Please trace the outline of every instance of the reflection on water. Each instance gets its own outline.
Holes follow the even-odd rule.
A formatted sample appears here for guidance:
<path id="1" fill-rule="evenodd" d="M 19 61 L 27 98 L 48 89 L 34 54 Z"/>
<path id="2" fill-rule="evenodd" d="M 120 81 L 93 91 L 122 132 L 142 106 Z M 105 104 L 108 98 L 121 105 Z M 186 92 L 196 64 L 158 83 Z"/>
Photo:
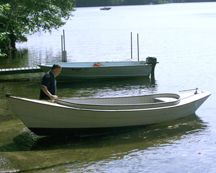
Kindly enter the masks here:
<path id="1" fill-rule="evenodd" d="M 27 67 L 29 66 L 29 61 L 33 61 L 34 60 L 29 60 L 29 50 L 25 48 L 24 48 L 20 50 L 15 52 L 15 53 L 12 57 L 8 57 L 0 58 L 0 68 L 3 69 L 10 68 Z"/>
<path id="2" fill-rule="evenodd" d="M 13 56 L 9 57 L 1 57 L 0 60 L 0 69 L 12 68 L 27 67 L 36 67 L 40 64 L 46 62 L 60 62 L 62 61 L 61 56 L 58 52 L 58 54 L 54 54 L 52 50 L 48 49 L 46 49 L 44 53 L 39 49 L 35 49 L 19 48 L 18 51 L 15 52 Z M 44 54 L 45 53 L 45 56 Z"/>
<path id="3" fill-rule="evenodd" d="M 13 142 L 9 144 L 0 147 L 0 151 L 5 151 L 1 154 L 4 158 L 9 159 L 13 166 L 22 163 L 24 159 L 26 163 L 22 166 L 18 166 L 20 170 L 25 170 L 32 169 L 36 166 L 35 172 L 40 170 L 44 172 L 54 170 L 57 172 L 61 170 L 81 171 L 81 170 L 85 171 L 89 166 L 94 164 L 103 160 L 112 161 L 121 159 L 129 155 L 132 157 L 133 153 L 148 150 L 154 147 L 158 148 L 172 145 L 179 142 L 183 139 L 192 134 L 196 133 L 198 135 L 208 126 L 194 114 L 184 118 L 169 122 L 155 125 L 140 127 L 129 132 L 112 134 L 102 136 L 80 137 L 82 138 L 62 137 L 57 138 L 49 137 L 39 137 L 24 128 L 23 132 L 13 138 Z M 28 151 L 31 151 L 31 155 Z"/>
<path id="4" fill-rule="evenodd" d="M 31 150 L 47 150 L 58 149 L 62 148 L 62 145 L 66 145 L 74 148 L 85 147 L 96 147 L 95 144 L 97 144 L 97 147 L 102 147 L 114 145 L 125 144 L 129 145 L 135 143 L 143 142 L 144 139 L 151 143 L 152 141 L 157 140 L 158 142 L 156 145 L 160 144 L 171 143 L 178 140 L 184 136 L 182 135 L 187 135 L 202 131 L 204 129 L 208 126 L 201 120 L 199 118 L 197 115 L 193 114 L 184 118 L 170 122 L 154 125 L 139 127 L 132 129 L 128 132 L 125 132 L 101 136 L 79 137 L 75 138 L 70 136 L 66 137 L 53 138 L 51 137 L 44 137 L 32 140 L 35 142 L 30 142 Z M 24 142 L 23 139 L 29 140 L 33 136 L 32 133 L 24 133 L 14 138 L 14 143 L 20 145 Z M 146 149 L 144 145 L 140 145 L 139 149 Z M 22 141 L 21 144 L 17 141 Z M 123 149 L 128 150 L 127 147 Z"/>
<path id="5" fill-rule="evenodd" d="M 92 80 L 94 81 L 85 81 L 77 83 L 78 82 L 68 82 L 66 83 L 62 82 L 58 82 L 58 95 L 61 97 L 99 97 L 120 96 L 136 95 L 145 94 L 151 94 L 157 92 L 157 85 L 155 81 L 153 82 L 148 78 L 131 78 L 127 79 L 123 78 L 125 79 L 116 79 L 105 81 L 98 81 Z"/>
<path id="6" fill-rule="evenodd" d="M 101 97 L 118 96 L 122 96 L 148 94 L 152 94 L 157 92 L 157 81 L 152 82 L 150 78 L 125 78 L 123 79 L 114 79 L 106 81 L 106 80 L 99 81 L 93 80 L 78 82 L 57 82 L 57 95 L 60 97 Z M 40 86 L 43 73 L 39 74 L 15 75 L 8 75 L 6 79 L 0 77 L 0 88 L 2 92 L 0 94 L 0 98 L 5 98 L 5 94 L 8 93 L 15 96 L 25 97 L 29 98 L 38 99 L 39 95 Z"/>

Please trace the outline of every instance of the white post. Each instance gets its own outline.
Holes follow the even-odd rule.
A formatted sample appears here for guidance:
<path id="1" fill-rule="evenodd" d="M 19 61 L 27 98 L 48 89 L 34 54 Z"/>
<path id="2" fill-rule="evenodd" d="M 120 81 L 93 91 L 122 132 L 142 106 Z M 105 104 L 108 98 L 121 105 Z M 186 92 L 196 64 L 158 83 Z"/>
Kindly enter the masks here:
<path id="1" fill-rule="evenodd" d="M 132 58 L 132 31 L 131 33 L 131 60 Z"/>
<path id="2" fill-rule="evenodd" d="M 62 56 L 62 62 L 67 62 L 67 53 L 65 49 L 65 32 L 63 29 L 63 35 L 61 35 L 61 42 Z"/>
<path id="3" fill-rule="evenodd" d="M 139 62 L 139 34 L 137 32 L 137 50 L 138 60 Z"/>

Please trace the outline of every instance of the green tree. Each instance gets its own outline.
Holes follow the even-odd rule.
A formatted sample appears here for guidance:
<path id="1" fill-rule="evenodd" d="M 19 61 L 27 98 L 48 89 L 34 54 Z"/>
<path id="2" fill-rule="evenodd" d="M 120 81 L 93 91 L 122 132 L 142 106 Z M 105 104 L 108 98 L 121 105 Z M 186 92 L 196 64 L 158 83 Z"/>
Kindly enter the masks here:
<path id="1" fill-rule="evenodd" d="M 67 20 L 69 20 L 74 10 L 75 0 L 0 0 L 0 5 L 5 7 L 6 6 L 8 7 L 3 9 L 0 14 L 1 28 L 0 33 L 2 33 L 2 28 L 4 31 L 4 33 L 9 33 L 8 36 L 10 42 L 6 49 L 14 50 L 16 49 L 15 44 L 20 41 L 27 41 L 26 34 L 32 34 L 38 31 L 47 31 L 51 32 L 52 29 L 57 29 L 65 24 Z"/>
<path id="2" fill-rule="evenodd" d="M 8 34 L 9 33 L 5 32 L 4 27 L 2 22 L 0 22 L 0 57 L 5 56 L 6 56 L 5 52 L 7 52 L 6 50 L 6 46 L 9 42 L 9 39 Z M 1 14 L 5 11 L 3 10 L 8 10 L 10 6 L 8 5 L 10 4 L 6 4 L 4 5 L 0 5 L 0 17 L 4 15 Z M 0 21 L 2 21 L 1 19 Z"/>

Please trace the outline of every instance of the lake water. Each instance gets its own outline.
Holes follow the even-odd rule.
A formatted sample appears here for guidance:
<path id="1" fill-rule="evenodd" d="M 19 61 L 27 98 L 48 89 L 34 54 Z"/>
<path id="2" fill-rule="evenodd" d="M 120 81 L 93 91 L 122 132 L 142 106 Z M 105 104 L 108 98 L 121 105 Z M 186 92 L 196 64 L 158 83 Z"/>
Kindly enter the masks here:
<path id="1" fill-rule="evenodd" d="M 140 128 L 129 132 L 100 136 L 80 138 L 61 138 L 39 137 L 28 130 L 9 108 L 5 98 L 5 93 L 18 96 L 38 99 L 41 78 L 43 74 L 35 74 L 4 76 L 0 76 L 0 106 L 0 172 L 23 172 L 27 173 L 64 172 L 102 172 L 106 173 L 123 172 L 138 172 L 179 173 L 186 172 L 195 173 L 199 172 L 206 173 L 212 173 L 216 172 L 215 162 L 216 158 L 216 114 L 215 101 L 216 83 L 215 79 L 216 69 L 216 50 L 215 46 L 216 34 L 216 3 L 192 3 L 134 6 L 123 6 L 113 7 L 108 11 L 100 11 L 99 7 L 83 8 L 77 8 L 72 19 L 63 27 L 51 34 L 40 32 L 28 37 L 28 42 L 17 44 L 18 52 L 18 58 L 0 58 L 0 68 L 31 66 L 35 66 L 40 63 L 61 61 L 61 36 L 64 28 L 66 35 L 66 49 L 69 62 L 78 61 L 118 61 L 131 59 L 131 31 L 133 36 L 133 60 L 137 60 L 137 32 L 139 36 L 139 59 L 144 61 L 147 56 L 157 57 L 158 63 L 155 70 L 155 83 L 148 79 L 129 79 L 98 82 L 66 83 L 58 83 L 58 97 L 94 97 L 117 96 L 135 95 L 165 92 L 173 92 L 178 93 L 178 91 L 197 87 L 201 90 L 207 90 L 213 92 L 208 100 L 197 110 L 196 114 L 174 121 Z"/>

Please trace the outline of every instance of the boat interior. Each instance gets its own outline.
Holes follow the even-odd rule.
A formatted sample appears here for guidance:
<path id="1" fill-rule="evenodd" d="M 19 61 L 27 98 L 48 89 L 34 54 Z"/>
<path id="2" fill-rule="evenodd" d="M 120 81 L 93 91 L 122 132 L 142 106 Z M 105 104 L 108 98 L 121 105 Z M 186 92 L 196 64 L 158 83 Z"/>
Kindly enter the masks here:
<path id="1" fill-rule="evenodd" d="M 178 94 L 174 94 L 168 93 L 169 94 L 164 94 L 146 95 L 138 96 L 120 97 L 116 97 L 96 98 L 74 98 L 58 99 L 56 102 L 59 104 L 72 107 L 88 109 L 134 109 L 153 108 L 165 106 L 169 106 L 177 104 L 179 101 L 180 97 Z"/>

